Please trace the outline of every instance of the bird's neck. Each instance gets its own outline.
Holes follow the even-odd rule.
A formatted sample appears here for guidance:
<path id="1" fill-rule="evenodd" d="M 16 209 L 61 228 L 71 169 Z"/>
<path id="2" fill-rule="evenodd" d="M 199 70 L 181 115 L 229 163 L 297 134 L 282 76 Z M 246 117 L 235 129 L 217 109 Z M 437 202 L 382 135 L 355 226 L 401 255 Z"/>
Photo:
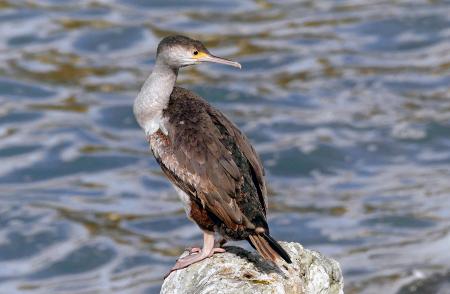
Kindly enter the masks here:
<path id="1" fill-rule="evenodd" d="M 178 69 L 174 69 L 157 59 L 154 69 L 143 85 L 140 92 L 135 100 L 133 109 L 137 121 L 141 127 L 149 135 L 161 129 L 165 133 L 164 127 L 162 124 L 162 111 L 168 106 L 169 100 L 177 79 Z"/>

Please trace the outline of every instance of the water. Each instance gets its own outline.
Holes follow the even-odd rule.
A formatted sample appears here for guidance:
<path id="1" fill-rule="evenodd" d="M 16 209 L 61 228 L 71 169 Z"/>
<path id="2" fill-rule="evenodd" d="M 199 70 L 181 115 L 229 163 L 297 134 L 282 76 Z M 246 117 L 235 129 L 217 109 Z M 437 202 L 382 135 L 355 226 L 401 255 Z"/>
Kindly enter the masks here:
<path id="1" fill-rule="evenodd" d="M 183 70 L 179 79 L 180 84 L 196 91 L 222 110 L 248 134 L 265 163 L 270 191 L 270 219 L 273 235 L 279 239 L 298 242 L 339 260 L 344 273 L 346 293 L 395 293 L 417 278 L 437 275 L 449 271 L 450 217 L 450 90 L 450 1 L 300 1 L 174 1 L 118 0 L 114 1 L 2 0 L 0 4 L 0 242 L 0 293 L 155 293 L 159 291 L 162 276 L 185 247 L 200 244 L 200 231 L 187 220 L 175 193 L 151 156 L 142 132 L 135 123 L 131 109 L 133 99 L 152 67 L 157 43 L 166 34 L 183 33 L 203 40 L 213 53 L 242 62 L 243 71 L 213 64 Z"/>

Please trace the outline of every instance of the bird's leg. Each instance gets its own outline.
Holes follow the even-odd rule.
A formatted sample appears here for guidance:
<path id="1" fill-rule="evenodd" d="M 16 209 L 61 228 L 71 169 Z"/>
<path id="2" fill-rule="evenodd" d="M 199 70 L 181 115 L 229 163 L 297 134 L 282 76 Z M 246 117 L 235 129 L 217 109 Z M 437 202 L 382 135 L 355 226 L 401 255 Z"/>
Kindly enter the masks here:
<path id="1" fill-rule="evenodd" d="M 214 248 L 214 232 L 204 232 L 203 238 L 204 236 L 203 248 L 196 254 L 191 254 L 185 257 L 178 259 L 174 266 L 166 276 L 167 277 L 171 272 L 188 267 L 192 264 L 200 261 L 212 256 L 215 253 L 222 253 L 226 250 L 222 248 Z"/>
<path id="2" fill-rule="evenodd" d="M 189 251 L 189 255 L 196 253 L 199 253 L 201 250 L 201 248 L 197 247 L 189 247 L 185 249 L 185 251 Z M 223 246 L 227 241 L 225 238 L 221 238 L 219 241 L 214 243 L 214 246 L 222 248 Z"/>
<path id="3" fill-rule="evenodd" d="M 218 249 L 223 247 L 223 245 L 224 245 L 229 241 L 224 238 L 221 238 L 217 243 L 216 241 L 214 246 L 219 247 L 213 249 Z M 197 247 L 189 247 L 185 249 L 188 251 L 189 251 L 189 255 L 193 254 L 194 253 L 199 253 L 201 250 L 201 248 Z"/>

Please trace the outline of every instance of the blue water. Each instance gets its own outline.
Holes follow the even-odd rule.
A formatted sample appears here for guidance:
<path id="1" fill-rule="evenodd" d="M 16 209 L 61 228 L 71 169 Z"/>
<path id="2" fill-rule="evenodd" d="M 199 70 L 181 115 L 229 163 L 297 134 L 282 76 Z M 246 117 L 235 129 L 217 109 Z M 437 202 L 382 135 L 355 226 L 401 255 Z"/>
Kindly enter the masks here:
<path id="1" fill-rule="evenodd" d="M 179 84 L 196 91 L 228 115 L 250 138 L 266 165 L 270 197 L 270 228 L 276 239 L 299 242 L 338 260 L 344 273 L 346 293 L 396 293 L 411 281 L 448 271 L 450 263 L 450 168 L 450 1 L 380 1 L 358 0 L 329 1 L 168 1 L 120 0 L 110 1 L 2 0 L 0 7 L 0 293 L 158 293 L 163 275 L 185 247 L 201 243 L 201 232 L 187 220 L 176 194 L 159 169 L 132 114 L 132 103 L 141 85 L 150 72 L 159 40 L 169 34 L 184 34 L 203 40 L 212 53 L 240 61 L 242 70 L 215 65 L 204 65 L 181 70 Z"/>

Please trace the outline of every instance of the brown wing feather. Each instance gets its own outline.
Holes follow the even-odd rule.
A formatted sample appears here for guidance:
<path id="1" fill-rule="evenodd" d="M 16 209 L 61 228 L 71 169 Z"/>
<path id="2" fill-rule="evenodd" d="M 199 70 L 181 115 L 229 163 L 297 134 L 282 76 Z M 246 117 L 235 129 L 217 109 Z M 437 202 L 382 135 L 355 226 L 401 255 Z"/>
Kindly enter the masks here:
<path id="1" fill-rule="evenodd" d="M 235 138 L 236 144 L 241 151 L 248 160 L 250 164 L 253 174 L 253 179 L 254 183 L 258 190 L 259 198 L 260 201 L 263 206 L 265 215 L 267 212 L 267 192 L 264 178 L 265 172 L 261 161 L 258 155 L 249 141 L 245 135 L 237 128 L 235 124 L 231 122 L 228 118 L 219 111 L 212 107 L 208 109 L 212 118 L 225 127 L 228 132 Z"/>
<path id="2" fill-rule="evenodd" d="M 195 197 L 199 198 L 204 207 L 214 214 L 230 228 L 235 228 L 240 225 L 254 230 L 254 226 L 242 212 L 236 200 L 238 187 L 243 179 L 240 170 L 234 161 L 231 152 L 220 142 L 221 134 L 215 125 L 208 110 L 211 106 L 190 91 L 175 87 L 168 106 L 163 113 L 165 120 L 164 125 L 168 133 L 168 139 L 172 146 L 172 152 L 167 152 L 159 156 L 162 163 L 184 181 L 195 187 L 196 193 Z M 184 188 L 174 182 L 182 189 Z"/>

